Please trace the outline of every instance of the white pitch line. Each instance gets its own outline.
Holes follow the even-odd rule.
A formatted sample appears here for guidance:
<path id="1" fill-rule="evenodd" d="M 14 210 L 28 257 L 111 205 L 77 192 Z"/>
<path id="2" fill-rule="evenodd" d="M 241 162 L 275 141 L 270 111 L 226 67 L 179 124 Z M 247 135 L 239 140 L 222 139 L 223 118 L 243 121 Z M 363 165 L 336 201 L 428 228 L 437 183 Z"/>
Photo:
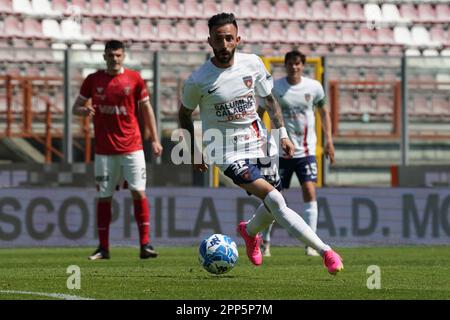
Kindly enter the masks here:
<path id="1" fill-rule="evenodd" d="M 94 299 L 81 297 L 73 295 L 70 295 L 58 293 L 54 293 L 36 292 L 23 291 L 5 290 L 0 290 L 0 295 L 1 293 L 8 294 L 31 295 L 42 296 L 60 299 L 69 300 L 96 300 Z"/>

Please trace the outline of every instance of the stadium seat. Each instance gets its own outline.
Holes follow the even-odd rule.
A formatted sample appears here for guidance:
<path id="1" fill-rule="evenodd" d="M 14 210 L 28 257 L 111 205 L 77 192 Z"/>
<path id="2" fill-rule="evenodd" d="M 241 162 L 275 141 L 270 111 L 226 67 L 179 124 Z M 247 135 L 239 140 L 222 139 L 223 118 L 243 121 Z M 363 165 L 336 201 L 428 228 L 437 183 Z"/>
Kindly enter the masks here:
<path id="1" fill-rule="evenodd" d="M 41 39 L 45 38 L 43 34 L 41 22 L 37 20 L 32 18 L 25 18 L 23 22 L 23 36 L 30 39 Z"/>
<path id="2" fill-rule="evenodd" d="M 414 22 L 419 20 L 419 18 L 418 13 L 413 4 L 407 3 L 402 3 L 404 4 L 400 4 L 400 13 L 402 18 L 407 19 Z"/>
<path id="3" fill-rule="evenodd" d="M 401 17 L 397 7 L 395 4 L 391 3 L 383 3 L 381 7 L 382 16 L 382 20 L 387 23 L 392 24 L 400 24 L 398 23 L 405 24 L 411 22 L 411 21 L 405 18 Z"/>
<path id="4" fill-rule="evenodd" d="M 173 30 L 173 27 L 170 20 L 159 20 L 157 25 L 157 29 L 156 33 L 157 37 L 157 41 L 164 43 L 168 43 L 173 41 L 173 40 L 177 38 Z"/>
<path id="5" fill-rule="evenodd" d="M 439 94 L 434 94 L 432 98 L 431 105 L 432 103 L 432 113 L 437 116 L 440 117 L 444 116 L 445 117 L 449 117 L 450 115 L 450 98 L 448 94 L 447 95 Z"/>
<path id="6" fill-rule="evenodd" d="M 264 27 L 263 23 L 259 21 L 255 21 L 250 24 L 249 33 L 250 31 L 250 38 L 246 41 L 250 40 L 250 42 L 254 43 L 258 43 L 267 41 L 269 36 L 267 33 L 267 29 Z"/>
<path id="7" fill-rule="evenodd" d="M 14 12 L 12 4 L 10 0 L 0 0 L 0 16 L 13 14 L 16 12 Z"/>
<path id="8" fill-rule="evenodd" d="M 307 23 L 305 26 L 304 33 L 303 42 L 312 43 L 317 43 L 315 44 L 323 43 L 323 35 L 321 31 L 318 27 L 316 23 Z"/>
<path id="9" fill-rule="evenodd" d="M 154 18 L 163 18 L 165 17 L 165 13 L 162 6 L 161 1 L 157 0 L 147 0 L 147 12 L 149 17 Z"/>
<path id="10" fill-rule="evenodd" d="M 292 9 L 291 9 L 293 13 L 293 18 L 298 21 L 307 21 L 311 19 L 310 13 L 308 11 L 308 6 L 305 0 L 298 0 L 298 1 L 294 1 Z"/>
<path id="11" fill-rule="evenodd" d="M 306 39 L 303 36 L 304 33 L 301 30 L 299 25 L 297 21 L 293 21 L 288 23 L 286 29 L 287 41 L 290 43 L 300 43 L 305 42 Z"/>
<path id="12" fill-rule="evenodd" d="M 22 37 L 23 35 L 23 27 L 19 20 L 19 19 L 14 16 L 10 15 L 5 18 L 4 23 L 3 31 L 3 35 L 8 38 L 15 38 Z"/>
<path id="13" fill-rule="evenodd" d="M 166 0 L 166 8 L 165 15 L 166 13 L 166 18 L 179 19 L 184 18 L 184 13 L 181 4 L 178 0 Z"/>
<path id="14" fill-rule="evenodd" d="M 269 42 L 273 43 L 277 43 L 279 44 L 285 42 L 286 42 L 286 35 L 285 31 L 286 31 L 281 21 L 271 21 L 268 30 L 268 38 Z"/>
<path id="15" fill-rule="evenodd" d="M 440 43 L 444 45 L 449 43 L 446 32 L 442 27 L 443 26 L 434 26 L 430 31 L 430 35 L 431 41 Z"/>
<path id="16" fill-rule="evenodd" d="M 91 3 L 86 0 L 72 0 L 71 2 L 71 6 L 68 6 L 68 9 L 73 11 L 75 14 L 75 12 L 79 12 L 82 16 L 91 16 L 91 11 L 90 4 Z"/>
<path id="17" fill-rule="evenodd" d="M 195 41 L 202 44 L 207 45 L 207 39 L 209 35 L 209 28 L 208 30 L 207 22 L 203 20 L 196 20 L 194 26 L 194 37 Z"/>
<path id="18" fill-rule="evenodd" d="M 347 21 L 347 13 L 345 9 L 344 4 L 342 1 L 332 1 L 329 5 L 329 12 L 332 20 L 343 22 Z"/>
<path id="19" fill-rule="evenodd" d="M 216 1 L 203 1 L 203 6 L 202 4 L 203 12 L 203 17 L 207 18 L 211 17 L 219 12 L 218 7 L 218 5 Z"/>
<path id="20" fill-rule="evenodd" d="M 15 57 L 14 53 L 13 46 L 11 46 L 5 41 L 0 41 L 0 61 L 2 62 L 2 66 L 5 61 L 7 65 L 8 64 L 15 61 Z"/>
<path id="21" fill-rule="evenodd" d="M 57 41 L 60 40 L 64 40 L 59 23 L 55 20 L 51 19 L 44 19 L 42 22 L 42 28 L 44 36 L 51 38 Z"/>
<path id="22" fill-rule="evenodd" d="M 376 44 L 378 43 L 377 36 L 377 30 L 373 29 L 370 29 L 365 26 L 362 26 L 359 33 L 359 43 L 367 45 L 371 45 Z"/>
<path id="23" fill-rule="evenodd" d="M 39 62 L 46 63 L 51 63 L 54 61 L 51 52 L 51 48 L 49 45 L 48 41 L 42 40 L 32 41 L 33 50 L 35 53 L 35 60 Z"/>
<path id="24" fill-rule="evenodd" d="M 35 15 L 37 15 L 45 17 L 51 17 L 55 18 L 61 15 L 63 12 L 56 11 L 53 9 L 49 0 L 31 0 L 31 4 L 34 16 Z"/>
<path id="25" fill-rule="evenodd" d="M 108 15 L 114 17 L 130 17 L 128 13 L 128 9 L 126 5 L 124 0 L 109 0 L 109 10 Z"/>
<path id="26" fill-rule="evenodd" d="M 99 26 L 100 34 L 98 39 L 94 39 L 94 40 L 98 40 L 103 42 L 108 41 L 113 39 L 122 40 L 120 37 L 115 24 L 113 20 L 111 19 L 105 19 L 101 21 Z"/>
<path id="27" fill-rule="evenodd" d="M 390 45 L 395 43 L 394 34 L 392 30 L 388 28 L 379 28 L 376 30 L 377 36 L 377 40 L 378 44 L 389 45 Z"/>
<path id="28" fill-rule="evenodd" d="M 238 3 L 240 15 L 236 18 L 241 19 L 258 19 L 258 15 L 255 9 L 255 7 L 252 1 L 253 0 L 242 0 Z"/>
<path id="29" fill-rule="evenodd" d="M 14 47 L 15 51 L 15 61 L 18 62 L 32 63 L 35 62 L 34 53 L 32 49 L 28 44 L 26 40 L 22 39 L 14 39 L 13 42 Z"/>
<path id="30" fill-rule="evenodd" d="M 273 19 L 274 15 L 274 8 L 269 0 L 259 0 L 257 4 L 257 19 L 265 19 L 270 20 L 268 19 Z"/>
<path id="31" fill-rule="evenodd" d="M 377 26 L 381 25 L 382 19 L 383 21 L 380 7 L 377 4 L 373 3 L 366 3 L 364 6 L 364 13 L 366 21 L 367 21 L 372 24 L 372 25 Z"/>
<path id="32" fill-rule="evenodd" d="M 376 107 L 375 114 L 384 118 L 390 118 L 393 116 L 394 106 L 394 101 L 392 96 L 387 94 L 379 93 L 376 97 Z"/>
<path id="33" fill-rule="evenodd" d="M 81 31 L 81 24 L 77 22 L 72 19 L 68 18 L 61 21 L 60 25 L 61 29 L 62 38 L 67 42 L 87 42 L 91 40 L 91 38 L 87 35 L 83 35 Z"/>
<path id="34" fill-rule="evenodd" d="M 412 39 L 414 44 L 418 46 L 433 47 L 439 47 L 441 44 L 437 42 L 431 40 L 428 31 L 423 26 L 419 25 L 416 25 L 412 27 L 411 32 Z"/>
<path id="35" fill-rule="evenodd" d="M 331 20 L 324 2 L 320 1 L 313 1 L 310 8 L 311 10 L 311 16 L 313 20 L 320 21 L 324 21 Z"/>
<path id="36" fill-rule="evenodd" d="M 411 46 L 415 45 L 410 32 L 407 27 L 400 26 L 396 26 L 395 28 L 394 26 L 394 39 L 396 43 L 405 45 L 410 46 Z"/>
<path id="37" fill-rule="evenodd" d="M 347 16 L 349 21 L 356 22 L 366 22 L 365 17 L 363 9 L 360 3 L 348 3 L 347 6 Z"/>
<path id="38" fill-rule="evenodd" d="M 156 31 L 156 27 L 150 20 L 146 19 L 142 20 L 140 20 L 138 25 L 139 33 L 139 40 L 144 42 L 148 42 L 155 41 L 157 38 Z"/>
<path id="39" fill-rule="evenodd" d="M 110 8 L 104 0 L 96 0 L 90 2 L 90 8 L 89 15 L 95 17 L 101 18 L 102 17 L 106 17 L 110 16 Z"/>
<path id="40" fill-rule="evenodd" d="M 274 14 L 274 18 L 280 20 L 285 21 L 290 20 L 293 18 L 291 14 L 291 10 L 289 4 L 286 0 L 275 1 Z"/>
<path id="41" fill-rule="evenodd" d="M 128 11 L 127 15 L 130 17 L 146 18 L 149 17 L 148 12 L 148 8 L 145 3 L 141 0 L 128 0 Z"/>
<path id="42" fill-rule="evenodd" d="M 362 42 L 362 41 L 358 39 L 357 35 L 354 30 L 353 27 L 349 26 L 343 26 L 341 30 L 342 30 L 342 34 L 341 41 L 342 43 L 350 45 L 354 45 Z"/>
<path id="43" fill-rule="evenodd" d="M 221 11 L 222 12 L 226 12 L 233 13 L 236 17 L 238 20 L 241 19 L 240 15 L 239 6 L 235 4 L 234 0 L 222 0 L 224 1 L 220 1 Z"/>
<path id="44" fill-rule="evenodd" d="M 68 11 L 68 6 L 72 4 L 69 3 L 69 0 L 52 0 L 51 3 L 51 9 L 55 12 L 61 13 L 62 14 L 66 14 L 66 11 Z"/>
<path id="45" fill-rule="evenodd" d="M 186 20 L 181 20 L 177 22 L 176 29 L 176 39 L 180 42 L 186 43 L 192 41 L 193 41 L 194 36 L 193 32 L 193 28 L 188 23 Z"/>
<path id="46" fill-rule="evenodd" d="M 418 10 L 419 20 L 420 22 L 429 23 L 434 23 L 436 20 L 436 13 L 431 4 L 423 4 L 423 3 L 418 5 Z"/>
<path id="47" fill-rule="evenodd" d="M 13 11 L 17 13 L 28 15 L 32 15 L 34 14 L 33 9 L 30 2 L 27 0 L 12 0 L 12 3 Z"/>
<path id="48" fill-rule="evenodd" d="M 449 23 L 450 21 L 450 8 L 448 4 L 449 3 L 438 3 L 440 4 L 436 4 L 436 11 L 435 9 L 436 15 L 436 21 L 440 23 L 445 22 L 445 23 Z"/>
<path id="49" fill-rule="evenodd" d="M 206 17 L 207 16 L 203 16 L 203 6 L 196 0 L 185 0 L 184 3 L 184 17 L 187 19 L 194 19 Z"/>
<path id="50" fill-rule="evenodd" d="M 83 35 L 91 38 L 92 39 L 96 39 L 100 38 L 100 34 L 98 25 L 97 24 L 94 19 L 84 18 L 81 22 L 81 31 Z"/>
<path id="51" fill-rule="evenodd" d="M 341 38 L 336 27 L 333 25 L 325 25 L 322 30 L 323 36 L 320 41 L 324 43 L 335 45 L 339 43 L 341 43 Z M 308 39 L 310 39 L 308 35 Z"/>
<path id="52" fill-rule="evenodd" d="M 412 57 L 421 56 L 421 52 L 417 49 L 413 48 L 410 48 L 405 51 L 405 55 L 408 56 Z"/>
<path id="53" fill-rule="evenodd" d="M 129 18 L 121 20 L 120 25 L 121 38 L 125 40 L 123 41 L 127 41 L 136 42 L 141 41 L 138 31 L 138 29 L 135 24 L 133 20 L 134 19 Z"/>

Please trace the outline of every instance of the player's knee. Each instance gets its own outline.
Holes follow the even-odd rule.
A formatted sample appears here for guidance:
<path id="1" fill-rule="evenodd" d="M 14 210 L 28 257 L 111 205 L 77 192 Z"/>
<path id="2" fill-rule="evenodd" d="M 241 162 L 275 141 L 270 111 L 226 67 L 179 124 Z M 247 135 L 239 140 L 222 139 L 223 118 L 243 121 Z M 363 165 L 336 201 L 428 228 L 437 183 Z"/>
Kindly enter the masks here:
<path id="1" fill-rule="evenodd" d="M 278 190 L 274 189 L 265 196 L 264 202 L 265 206 L 273 213 L 278 212 L 283 209 L 287 206 L 285 200 L 283 196 Z"/>

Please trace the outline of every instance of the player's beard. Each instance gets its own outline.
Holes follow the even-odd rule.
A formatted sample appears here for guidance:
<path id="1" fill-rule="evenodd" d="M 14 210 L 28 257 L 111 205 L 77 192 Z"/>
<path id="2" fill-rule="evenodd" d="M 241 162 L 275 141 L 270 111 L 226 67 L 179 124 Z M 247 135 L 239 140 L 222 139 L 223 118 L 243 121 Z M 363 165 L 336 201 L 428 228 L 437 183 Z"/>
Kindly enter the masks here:
<path id="1" fill-rule="evenodd" d="M 221 51 L 214 49 L 213 50 L 213 51 L 218 62 L 219 62 L 222 64 L 227 64 L 233 59 L 235 52 L 236 49 L 234 47 L 234 49 L 230 51 L 226 50 L 221 50 Z M 224 52 L 228 53 L 228 55 L 222 55 L 223 51 Z"/>

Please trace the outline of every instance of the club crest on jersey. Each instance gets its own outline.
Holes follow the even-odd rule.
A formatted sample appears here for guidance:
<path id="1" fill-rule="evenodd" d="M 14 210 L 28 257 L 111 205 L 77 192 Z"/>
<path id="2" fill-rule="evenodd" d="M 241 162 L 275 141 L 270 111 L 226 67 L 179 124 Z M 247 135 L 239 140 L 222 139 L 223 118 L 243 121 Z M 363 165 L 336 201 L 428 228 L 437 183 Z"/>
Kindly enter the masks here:
<path id="1" fill-rule="evenodd" d="M 306 103 L 307 101 L 308 103 L 311 97 L 310 93 L 306 93 L 305 96 Z"/>
<path id="2" fill-rule="evenodd" d="M 102 87 L 98 87 L 96 88 L 97 92 L 97 93 L 101 94 L 103 92 L 104 88 Z"/>
<path id="3" fill-rule="evenodd" d="M 128 86 L 126 87 L 124 87 L 124 91 L 125 95 L 127 95 L 128 96 L 130 92 L 131 88 Z"/>
<path id="4" fill-rule="evenodd" d="M 252 87 L 253 81 L 252 76 L 246 76 L 242 78 L 242 79 L 244 83 L 247 87 L 248 88 L 250 89 Z"/>

